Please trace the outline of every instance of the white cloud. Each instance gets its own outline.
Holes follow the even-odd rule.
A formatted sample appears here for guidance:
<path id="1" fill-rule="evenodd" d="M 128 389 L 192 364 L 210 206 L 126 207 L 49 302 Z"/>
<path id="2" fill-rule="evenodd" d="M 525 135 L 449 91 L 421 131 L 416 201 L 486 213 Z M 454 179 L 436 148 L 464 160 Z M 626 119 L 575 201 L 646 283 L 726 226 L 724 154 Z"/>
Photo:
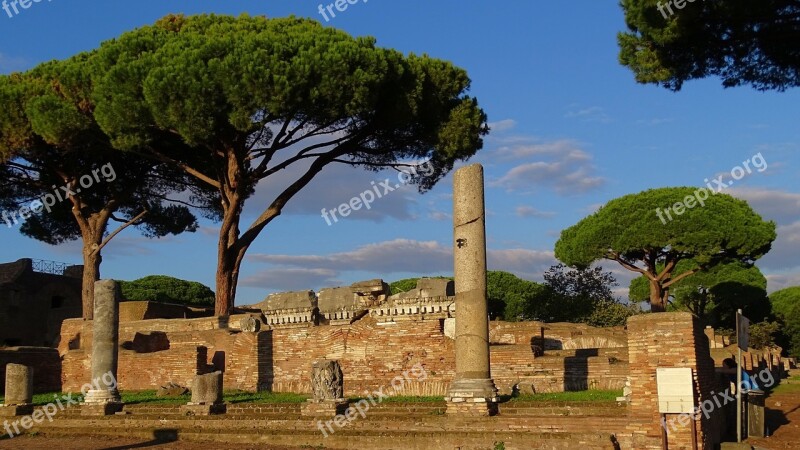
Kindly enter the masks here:
<path id="1" fill-rule="evenodd" d="M 724 192 L 746 201 L 766 220 L 773 220 L 782 225 L 791 224 L 800 219 L 800 193 L 782 191 L 759 188 L 735 188 Z"/>
<path id="2" fill-rule="evenodd" d="M 492 122 L 488 124 L 492 132 L 502 132 L 507 131 L 516 127 L 517 123 L 514 119 L 506 119 L 505 120 L 501 120 L 497 122 Z"/>
<path id="3" fill-rule="evenodd" d="M 589 122 L 608 123 L 612 121 L 611 117 L 605 112 L 604 108 L 597 106 L 593 106 L 589 107 L 574 107 L 567 112 L 564 117 L 578 119 Z"/>
<path id="4" fill-rule="evenodd" d="M 770 293 L 786 288 L 791 287 L 800 286 L 800 270 L 791 273 L 783 274 L 776 274 L 766 275 L 768 283 L 767 291 Z"/>
<path id="5" fill-rule="evenodd" d="M 579 142 L 568 139 L 561 139 L 547 142 L 536 138 L 516 139 L 511 145 L 507 142 L 493 153 L 493 161 L 525 161 L 507 170 L 503 176 L 488 182 L 488 186 L 503 188 L 510 192 L 515 191 L 528 191 L 535 187 L 543 187 L 550 188 L 560 195 L 583 193 L 605 185 L 606 180 L 597 175 L 591 154 L 582 149 Z"/>
<path id="6" fill-rule="evenodd" d="M 271 268 L 245 278 L 240 282 L 241 286 L 260 288 L 276 291 L 291 291 L 304 290 L 326 286 L 334 286 L 342 284 L 341 281 L 336 278 L 338 274 L 335 270 L 325 269 L 281 268 Z"/>
<path id="7" fill-rule="evenodd" d="M 535 208 L 528 206 L 518 206 L 516 209 L 516 215 L 520 217 L 531 218 L 551 218 L 557 214 L 554 212 L 541 211 Z"/>

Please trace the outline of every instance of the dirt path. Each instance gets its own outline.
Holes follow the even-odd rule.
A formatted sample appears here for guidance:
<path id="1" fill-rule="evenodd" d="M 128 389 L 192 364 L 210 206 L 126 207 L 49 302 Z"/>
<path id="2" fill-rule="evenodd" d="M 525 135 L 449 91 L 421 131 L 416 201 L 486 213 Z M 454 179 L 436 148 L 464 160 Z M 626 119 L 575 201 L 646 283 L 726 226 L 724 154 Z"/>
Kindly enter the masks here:
<path id="1" fill-rule="evenodd" d="M 766 401 L 767 412 L 766 416 L 770 437 L 761 439 L 751 439 L 747 441 L 757 447 L 773 450 L 796 450 L 800 445 L 800 410 L 800 386 L 798 388 L 772 394 Z"/>
<path id="2" fill-rule="evenodd" d="M 21 436 L 13 439 L 0 440 L 0 449 L 18 450 L 22 449 L 29 450 L 117 450 L 140 449 L 173 450 L 208 450 L 212 448 L 222 450 L 296 450 L 297 448 L 271 446 L 247 445 L 240 444 L 234 445 L 228 445 L 217 443 L 185 442 L 159 443 L 128 438 L 85 437 L 75 438 L 58 438 Z"/>

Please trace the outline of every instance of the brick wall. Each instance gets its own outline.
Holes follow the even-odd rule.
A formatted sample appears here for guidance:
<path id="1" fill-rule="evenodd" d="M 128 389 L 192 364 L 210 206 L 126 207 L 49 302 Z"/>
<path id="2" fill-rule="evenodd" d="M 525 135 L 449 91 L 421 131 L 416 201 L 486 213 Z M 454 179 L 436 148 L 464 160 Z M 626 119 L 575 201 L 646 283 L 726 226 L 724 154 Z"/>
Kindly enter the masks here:
<path id="1" fill-rule="evenodd" d="M 635 419 L 627 431 L 649 443 L 645 448 L 660 448 L 662 430 L 658 406 L 656 375 L 657 368 L 692 368 L 695 391 L 695 405 L 700 405 L 704 400 L 711 399 L 711 391 L 718 391 L 718 379 L 714 372 L 714 363 L 710 356 L 708 341 L 697 319 L 689 313 L 660 313 L 635 316 L 628 320 L 629 359 L 632 395 L 631 402 L 631 414 Z M 725 412 L 718 408 L 708 420 L 701 414 L 700 419 L 696 420 L 698 448 L 711 450 L 718 441 Z M 674 431 L 670 428 L 668 439 L 670 449 L 692 449 L 691 424 L 683 426 L 679 424 Z M 667 418 L 668 423 L 676 416 L 668 413 Z"/>
<path id="2" fill-rule="evenodd" d="M 390 385 L 392 380 L 419 363 L 426 369 L 427 377 L 423 382 L 405 382 L 403 395 L 444 395 L 454 375 L 454 341 L 444 335 L 442 322 L 438 320 L 399 321 L 381 325 L 369 316 L 350 325 L 281 327 L 257 333 L 241 333 L 234 328 L 225 330 L 216 318 L 141 321 L 120 323 L 120 389 L 137 390 L 154 389 L 170 381 L 189 386 L 194 374 L 224 368 L 226 387 L 251 391 L 264 390 L 305 393 L 310 391 L 309 379 L 311 363 L 317 359 L 335 359 L 340 361 L 345 375 L 345 392 L 352 396 Z M 557 392 L 565 390 L 602 389 L 622 389 L 627 373 L 627 353 L 624 348 L 553 350 L 540 357 L 533 357 L 532 339 L 541 335 L 542 324 L 493 322 L 492 368 L 493 376 L 502 393 L 511 393 L 514 385 L 523 392 Z M 63 372 L 64 390 L 77 391 L 89 378 L 91 347 L 91 322 L 70 319 L 64 323 L 59 350 L 63 356 Z M 576 325 L 572 331 L 567 324 L 547 325 L 556 332 L 548 340 L 561 343 L 554 348 L 573 347 L 579 345 L 575 338 L 606 334 L 611 331 Z M 231 327 L 235 327 L 241 317 L 230 318 Z"/>
<path id="3" fill-rule="evenodd" d="M 9 348 L 0 349 L 0 393 L 4 394 L 5 386 L 5 381 L 6 365 L 10 363 L 23 365 L 33 367 L 34 371 L 34 393 L 58 392 L 61 387 L 61 362 L 57 350 L 51 348 L 37 347 L 13 347 Z"/>

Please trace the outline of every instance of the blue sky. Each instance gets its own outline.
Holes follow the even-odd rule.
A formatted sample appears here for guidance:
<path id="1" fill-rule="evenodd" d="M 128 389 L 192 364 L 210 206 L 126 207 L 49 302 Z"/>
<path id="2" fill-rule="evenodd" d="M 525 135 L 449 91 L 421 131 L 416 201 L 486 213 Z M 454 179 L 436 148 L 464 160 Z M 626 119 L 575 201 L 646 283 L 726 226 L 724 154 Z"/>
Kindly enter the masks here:
<path id="1" fill-rule="evenodd" d="M 406 0 L 394 2 L 373 0 L 354 4 L 325 24 L 358 35 L 373 35 L 380 45 L 448 60 L 466 69 L 473 80 L 472 92 L 489 115 L 494 130 L 474 161 L 486 165 L 489 255 L 490 268 L 509 271 L 536 281 L 554 261 L 552 252 L 559 233 L 611 199 L 657 186 L 699 186 L 760 153 L 768 166 L 737 181 L 726 191 L 749 201 L 765 218 L 777 221 L 779 237 L 772 252 L 757 264 L 768 277 L 770 291 L 800 283 L 800 132 L 800 91 L 759 93 L 749 88 L 723 89 L 717 79 L 689 82 L 680 93 L 636 84 L 630 71 L 617 63 L 616 33 L 624 29 L 623 13 L 615 1 L 578 0 L 572 3 L 532 1 L 471 2 Z M 411 188 L 398 190 L 375 202 L 370 211 L 360 210 L 330 226 L 320 215 L 321 208 L 332 209 L 389 177 L 396 181 L 395 173 L 373 174 L 340 167 L 325 171 L 257 240 L 243 266 L 237 305 L 253 303 L 276 291 L 319 288 L 379 277 L 389 281 L 405 277 L 451 273 L 450 176 L 422 197 Z M 141 1 L 54 0 L 35 3 L 11 18 L 0 9 L 0 74 L 28 69 L 41 62 L 71 56 L 136 27 L 149 24 L 168 13 L 206 13 L 309 17 L 326 22 L 318 12 L 319 2 L 289 1 Z M 213 285 L 216 259 L 216 224 L 204 221 L 199 232 L 153 241 L 127 229 L 104 250 L 103 278 L 132 279 L 151 274 L 165 274 Z M 79 242 L 53 247 L 22 237 L 16 228 L 0 227 L 0 262 L 26 257 L 81 263 Z M 265 183 L 245 211 L 245 223 L 253 219 L 271 186 Z M 625 288 L 630 273 L 607 261 L 603 266 L 614 271 Z"/>

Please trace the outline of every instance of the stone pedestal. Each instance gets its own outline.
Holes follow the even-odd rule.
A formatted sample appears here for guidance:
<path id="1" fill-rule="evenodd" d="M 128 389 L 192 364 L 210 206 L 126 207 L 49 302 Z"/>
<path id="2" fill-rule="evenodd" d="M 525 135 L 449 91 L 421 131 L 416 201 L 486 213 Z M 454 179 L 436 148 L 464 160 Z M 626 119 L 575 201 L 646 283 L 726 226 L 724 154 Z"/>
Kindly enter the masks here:
<path id="1" fill-rule="evenodd" d="M 113 280 L 100 280 L 95 283 L 94 300 L 93 336 L 91 362 L 92 385 L 94 388 L 86 393 L 82 407 L 81 415 L 110 415 L 121 411 L 123 407 L 116 383 L 117 378 L 119 342 L 118 334 L 119 324 L 119 304 L 121 297 L 121 291 L 118 283 Z"/>
<path id="2" fill-rule="evenodd" d="M 497 413 L 497 389 L 490 373 L 488 306 L 487 295 L 484 187 L 483 166 L 476 164 L 457 170 L 454 177 L 454 215 L 454 262 L 456 307 L 455 332 L 456 374 L 445 399 L 448 403 L 447 412 L 453 414 L 480 415 L 493 415 Z"/>
<path id="3" fill-rule="evenodd" d="M 338 361 L 328 360 L 319 360 L 312 363 L 311 382 L 313 398 L 301 406 L 301 413 L 303 416 L 318 417 L 333 417 L 339 414 L 344 414 L 349 406 L 349 402 L 344 398 L 343 387 L 343 373 L 340 365 Z"/>
<path id="4" fill-rule="evenodd" d="M 220 370 L 213 373 L 196 376 L 192 387 L 192 398 L 190 403 L 181 407 L 181 412 L 187 415 L 203 415 L 222 414 L 226 412 L 226 406 L 223 402 L 223 389 L 224 383 L 223 374 Z"/>
<path id="5" fill-rule="evenodd" d="M 747 392 L 747 438 L 764 438 L 766 433 L 765 414 L 765 393 L 761 391 L 754 391 L 756 390 Z"/>
<path id="6" fill-rule="evenodd" d="M 34 371 L 32 367 L 9 363 L 6 367 L 5 392 L 4 404 L 0 404 L 0 416 L 7 417 L 19 416 L 32 414 L 33 410 L 32 402 L 33 394 L 33 375 Z"/>

